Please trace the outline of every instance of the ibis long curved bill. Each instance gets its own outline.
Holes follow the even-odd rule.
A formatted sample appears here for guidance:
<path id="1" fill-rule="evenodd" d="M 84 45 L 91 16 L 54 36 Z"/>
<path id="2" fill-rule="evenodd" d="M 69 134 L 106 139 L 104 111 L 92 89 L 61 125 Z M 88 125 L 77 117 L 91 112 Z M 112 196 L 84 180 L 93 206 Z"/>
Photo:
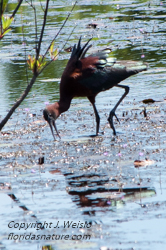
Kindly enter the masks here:
<path id="1" fill-rule="evenodd" d="M 56 132 L 59 137 L 60 138 L 61 138 L 58 131 L 55 123 L 55 119 L 53 118 L 51 114 L 50 115 L 46 109 L 43 111 L 44 120 L 45 119 L 47 121 L 50 127 L 54 140 L 56 140 L 53 129 L 53 126 Z"/>

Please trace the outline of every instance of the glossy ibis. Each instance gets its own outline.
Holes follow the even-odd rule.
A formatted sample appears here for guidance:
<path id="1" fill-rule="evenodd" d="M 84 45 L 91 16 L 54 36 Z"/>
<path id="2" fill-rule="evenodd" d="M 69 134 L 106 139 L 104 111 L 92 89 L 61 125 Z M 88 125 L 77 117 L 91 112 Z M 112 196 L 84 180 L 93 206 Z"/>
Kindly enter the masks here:
<path id="1" fill-rule="evenodd" d="M 54 127 L 58 136 L 60 137 L 58 131 L 56 127 L 55 121 L 59 116 L 62 113 L 68 110 L 70 106 L 71 102 L 74 97 L 87 97 L 91 103 L 93 107 L 95 115 L 96 121 L 96 135 L 98 135 L 99 131 L 100 118 L 97 110 L 95 104 L 95 98 L 98 93 L 108 90 L 113 87 L 124 88 L 125 92 L 119 100 L 111 111 L 108 118 L 109 123 L 114 135 L 116 135 L 116 133 L 113 122 L 114 115 L 119 122 L 115 112 L 118 106 L 129 92 L 129 87 L 124 85 L 120 85 L 119 83 L 130 76 L 138 73 L 147 69 L 147 64 L 139 61 L 116 61 L 116 59 L 108 56 L 111 51 L 110 49 L 105 49 L 89 55 L 85 57 L 86 53 L 92 45 L 88 45 L 91 39 L 81 48 L 81 38 L 80 38 L 77 45 L 75 44 L 72 51 L 71 56 L 63 73 L 61 78 L 60 87 L 60 100 L 46 107 L 43 112 L 43 116 L 50 126 L 54 139 L 56 139 L 52 128 Z"/>

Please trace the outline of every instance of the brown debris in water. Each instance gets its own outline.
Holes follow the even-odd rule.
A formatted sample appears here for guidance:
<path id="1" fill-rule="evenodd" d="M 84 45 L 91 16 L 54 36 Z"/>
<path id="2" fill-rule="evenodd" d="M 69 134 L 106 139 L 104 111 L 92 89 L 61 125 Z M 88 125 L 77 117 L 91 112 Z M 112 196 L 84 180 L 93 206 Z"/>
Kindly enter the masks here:
<path id="1" fill-rule="evenodd" d="M 134 162 L 134 166 L 137 167 L 145 166 L 154 164 L 154 162 L 155 161 L 146 159 L 144 160 L 135 160 Z"/>

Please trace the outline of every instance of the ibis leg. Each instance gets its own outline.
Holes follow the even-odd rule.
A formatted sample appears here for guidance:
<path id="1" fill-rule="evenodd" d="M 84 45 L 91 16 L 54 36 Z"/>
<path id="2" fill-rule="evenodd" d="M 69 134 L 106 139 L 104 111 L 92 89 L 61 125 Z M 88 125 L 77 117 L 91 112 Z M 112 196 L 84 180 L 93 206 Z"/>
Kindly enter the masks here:
<path id="1" fill-rule="evenodd" d="M 96 121 L 96 135 L 100 134 L 99 133 L 100 120 L 100 116 L 99 115 L 97 109 L 95 105 L 95 97 L 88 97 L 88 98 L 92 105 L 94 110 Z"/>
<path id="2" fill-rule="evenodd" d="M 114 87 L 118 87 L 126 89 L 125 90 L 125 92 L 114 107 L 111 111 L 108 118 L 109 123 L 111 128 L 112 128 L 114 136 L 115 134 L 116 136 L 116 132 L 113 122 L 113 116 L 114 118 L 114 115 L 119 123 L 119 120 L 115 113 L 116 110 L 118 106 L 129 92 L 129 87 L 127 86 L 121 85 L 117 85 Z"/>
<path id="3" fill-rule="evenodd" d="M 100 118 L 98 112 L 96 108 L 95 104 L 92 104 L 94 111 L 96 119 L 96 134 L 97 136 L 99 132 Z"/>

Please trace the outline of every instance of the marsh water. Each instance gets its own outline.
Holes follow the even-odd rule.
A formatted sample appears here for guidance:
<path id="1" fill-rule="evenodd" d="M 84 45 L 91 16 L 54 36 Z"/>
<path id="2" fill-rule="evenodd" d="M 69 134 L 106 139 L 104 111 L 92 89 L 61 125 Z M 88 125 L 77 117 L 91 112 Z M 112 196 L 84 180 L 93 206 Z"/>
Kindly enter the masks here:
<path id="1" fill-rule="evenodd" d="M 165 24 L 166 12 L 166 1 L 108 1 L 88 0 L 78 2 L 64 28 L 56 40 L 55 46 L 60 50 L 72 32 L 65 48 L 72 46 L 76 43 L 81 35 L 83 44 L 93 35 L 91 52 L 108 47 L 112 49 L 112 56 L 120 60 L 141 60 L 148 63 L 148 70 L 125 80 L 124 84 L 130 86 L 130 92 L 118 108 L 117 112 L 120 122 L 114 121 L 118 136 L 114 137 L 107 121 L 109 112 L 114 106 L 124 92 L 118 88 L 114 88 L 97 96 L 96 103 L 101 119 L 101 130 L 105 133 L 96 137 L 91 137 L 95 132 L 95 120 L 92 107 L 86 98 L 78 98 L 73 100 L 70 109 L 59 117 L 56 123 L 62 139 L 54 141 L 49 127 L 43 119 L 42 111 L 47 104 L 59 99 L 59 84 L 61 76 L 71 53 L 63 50 L 58 59 L 49 65 L 38 78 L 28 96 L 16 111 L 1 132 L 0 151 L 0 198 L 1 202 L 0 211 L 1 218 L 0 237 L 0 249 L 101 249 L 165 249 L 166 243 L 166 120 L 166 28 Z M 26 56 L 34 54 L 35 40 L 34 12 L 28 2 L 24 2 L 15 17 L 11 31 L 0 42 L 0 89 L 1 93 L 0 110 L 0 120 L 4 117 L 12 105 L 24 90 L 27 84 L 27 78 L 31 79 L 31 70 L 27 69 Z M 51 1 L 47 21 L 47 25 L 42 45 L 42 54 L 46 50 L 50 42 L 58 31 L 72 7 L 74 1 Z M 34 1 L 37 15 L 39 33 L 42 23 L 44 1 Z M 6 13 L 10 14 L 16 5 L 16 0 L 9 3 Z"/>

